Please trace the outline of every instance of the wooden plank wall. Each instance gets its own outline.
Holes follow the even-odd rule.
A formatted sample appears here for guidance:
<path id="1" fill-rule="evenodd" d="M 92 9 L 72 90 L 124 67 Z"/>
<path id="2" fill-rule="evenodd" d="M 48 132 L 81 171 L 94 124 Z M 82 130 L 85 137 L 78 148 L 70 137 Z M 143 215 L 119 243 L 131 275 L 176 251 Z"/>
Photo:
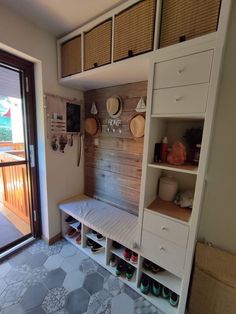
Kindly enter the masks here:
<path id="1" fill-rule="evenodd" d="M 95 101 L 98 111 L 98 117 L 102 127 L 102 131 L 96 138 L 85 134 L 85 194 L 100 199 L 125 210 L 133 213 L 138 214 L 138 208 L 140 189 L 141 173 L 143 150 L 143 139 L 135 140 L 131 135 L 129 129 L 129 120 L 136 114 L 135 107 L 142 96 L 146 102 L 147 86 L 147 81 L 134 83 L 124 85 L 100 89 L 85 92 L 85 117 L 91 116 L 90 111 L 92 102 Z M 122 134 L 116 133 L 110 133 L 106 132 L 108 115 L 106 111 L 106 102 L 107 98 L 112 96 L 120 96 L 123 102 L 123 111 L 121 116 L 122 124 Z"/>

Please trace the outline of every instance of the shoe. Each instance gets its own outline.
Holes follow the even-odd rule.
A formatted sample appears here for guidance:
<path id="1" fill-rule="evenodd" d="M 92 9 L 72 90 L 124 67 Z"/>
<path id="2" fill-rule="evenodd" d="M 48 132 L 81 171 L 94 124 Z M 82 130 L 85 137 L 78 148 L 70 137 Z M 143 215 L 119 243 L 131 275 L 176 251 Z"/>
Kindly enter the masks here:
<path id="1" fill-rule="evenodd" d="M 117 276 L 121 276 L 121 275 L 124 270 L 124 264 L 121 260 L 121 262 L 119 262 L 116 268 L 116 274 Z"/>
<path id="2" fill-rule="evenodd" d="M 125 249 L 123 253 L 123 257 L 124 255 L 125 260 L 129 261 L 131 257 L 132 253 L 132 251 L 130 249 L 126 248 Z"/>
<path id="3" fill-rule="evenodd" d="M 96 243 L 91 247 L 91 252 L 94 253 L 98 253 L 104 250 L 104 247 Z"/>
<path id="4" fill-rule="evenodd" d="M 76 222 L 77 220 L 71 216 L 68 216 L 65 220 L 65 222 L 70 223 Z"/>
<path id="5" fill-rule="evenodd" d="M 77 233 L 76 229 L 72 228 L 74 227 L 69 227 L 68 232 L 67 230 L 67 234 L 69 238 L 73 238 Z"/>
<path id="6" fill-rule="evenodd" d="M 126 269 L 126 270 L 125 274 L 127 279 L 130 280 L 131 280 L 134 274 L 135 270 L 135 268 L 133 266 L 129 265 L 128 265 Z"/>
<path id="7" fill-rule="evenodd" d="M 170 297 L 169 301 L 172 306 L 177 306 L 179 301 L 179 297 L 176 293 L 172 292 L 170 293 Z"/>
<path id="8" fill-rule="evenodd" d="M 92 230 L 92 233 L 95 235 L 98 233 L 94 230 Z"/>
<path id="9" fill-rule="evenodd" d="M 76 229 L 76 230 L 80 232 L 81 230 L 81 223 L 79 223 L 79 224 Z"/>
<path id="10" fill-rule="evenodd" d="M 164 271 L 164 269 L 157 265 L 153 263 L 151 263 L 150 270 L 153 274 L 155 274 L 159 272 Z"/>
<path id="11" fill-rule="evenodd" d="M 150 270 L 151 266 L 152 263 L 148 260 L 146 259 L 144 259 L 142 266 L 145 270 Z"/>
<path id="12" fill-rule="evenodd" d="M 76 236 L 76 240 L 75 240 L 77 244 L 81 244 L 81 234 L 79 231 L 77 238 Z"/>
<path id="13" fill-rule="evenodd" d="M 110 259 L 110 266 L 113 267 L 117 266 L 118 262 L 118 259 L 117 258 L 113 253 Z"/>
<path id="14" fill-rule="evenodd" d="M 98 233 L 97 234 L 97 240 L 100 241 L 104 240 L 104 236 L 102 234 Z"/>
<path id="15" fill-rule="evenodd" d="M 122 247 L 122 245 L 115 241 L 114 240 L 112 244 L 113 248 L 118 249 Z"/>
<path id="16" fill-rule="evenodd" d="M 143 294 L 148 294 L 150 286 L 150 282 L 148 277 L 145 276 L 141 281 L 140 289 Z"/>
<path id="17" fill-rule="evenodd" d="M 153 281 L 151 287 L 151 291 L 154 296 L 159 296 L 161 293 L 161 287 L 162 287 L 160 283 L 155 281 Z"/>
<path id="18" fill-rule="evenodd" d="M 170 297 L 170 291 L 167 287 L 163 286 L 162 289 L 162 297 L 167 299 L 168 298 Z"/>
<path id="19" fill-rule="evenodd" d="M 94 241 L 88 238 L 87 241 L 87 246 L 91 248 L 95 243 Z"/>
<path id="20" fill-rule="evenodd" d="M 134 264 L 137 264 L 138 260 L 138 254 L 134 252 L 133 251 L 130 259 L 130 262 Z"/>

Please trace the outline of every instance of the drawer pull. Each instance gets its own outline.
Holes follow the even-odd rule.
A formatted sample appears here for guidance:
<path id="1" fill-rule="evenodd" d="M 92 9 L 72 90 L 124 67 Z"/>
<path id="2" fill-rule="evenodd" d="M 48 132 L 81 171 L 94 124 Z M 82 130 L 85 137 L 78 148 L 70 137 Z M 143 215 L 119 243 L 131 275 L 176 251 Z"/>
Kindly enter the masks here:
<path id="1" fill-rule="evenodd" d="M 163 227 L 162 225 L 161 230 L 166 231 L 167 229 L 164 225 Z"/>
<path id="2" fill-rule="evenodd" d="M 164 247 L 162 246 L 160 246 L 160 251 L 166 251 Z"/>
<path id="3" fill-rule="evenodd" d="M 180 76 L 184 71 L 184 68 L 182 68 L 178 70 L 177 72 Z"/>
<path id="4" fill-rule="evenodd" d="M 180 97 L 176 97 L 175 100 L 177 102 L 182 100 L 183 98 L 183 96 L 178 96 Z"/>

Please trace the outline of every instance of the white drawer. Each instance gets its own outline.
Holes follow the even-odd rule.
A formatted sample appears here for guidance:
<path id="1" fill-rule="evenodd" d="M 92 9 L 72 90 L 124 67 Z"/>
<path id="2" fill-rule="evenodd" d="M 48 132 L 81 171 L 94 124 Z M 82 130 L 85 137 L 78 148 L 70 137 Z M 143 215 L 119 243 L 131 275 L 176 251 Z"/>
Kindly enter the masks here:
<path id="1" fill-rule="evenodd" d="M 154 89 L 164 88 L 178 86 L 209 82 L 213 53 L 212 49 L 211 51 L 208 51 L 195 54 L 170 60 L 157 63 L 155 66 Z"/>
<path id="2" fill-rule="evenodd" d="M 185 261 L 186 250 L 182 248 L 177 246 L 170 242 L 162 239 L 151 233 L 143 229 L 142 234 L 142 238 L 141 249 L 142 255 L 146 258 L 151 260 L 156 263 L 160 266 L 168 270 L 177 274 L 177 275 L 183 272 Z"/>
<path id="3" fill-rule="evenodd" d="M 145 210 L 144 212 L 143 227 L 144 230 L 151 232 L 160 237 L 163 239 L 170 241 L 181 247 L 186 248 L 188 239 L 189 228 L 185 225 L 157 215 Z"/>
<path id="4" fill-rule="evenodd" d="M 208 90 L 209 84 L 205 83 L 206 84 L 199 84 L 173 88 L 161 89 L 153 91 L 153 101 L 152 114 L 196 114 L 205 113 L 206 109 L 207 101 Z"/>

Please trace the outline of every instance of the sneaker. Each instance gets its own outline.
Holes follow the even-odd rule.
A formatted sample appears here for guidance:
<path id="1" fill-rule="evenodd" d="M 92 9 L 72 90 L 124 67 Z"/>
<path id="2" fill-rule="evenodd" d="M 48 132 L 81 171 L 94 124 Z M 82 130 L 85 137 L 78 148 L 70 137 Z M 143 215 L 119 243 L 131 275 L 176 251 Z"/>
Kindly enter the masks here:
<path id="1" fill-rule="evenodd" d="M 134 264 L 137 264 L 138 260 L 138 254 L 134 252 L 133 251 L 130 259 L 130 262 Z"/>
<path id="2" fill-rule="evenodd" d="M 131 280 L 134 274 L 135 270 L 135 268 L 133 266 L 129 265 L 128 265 L 126 269 L 126 270 L 125 274 L 127 279 L 130 280 Z"/>
<path id="3" fill-rule="evenodd" d="M 157 265 L 153 263 L 151 263 L 150 269 L 153 274 L 155 274 L 159 272 L 164 271 L 164 269 Z"/>
<path id="4" fill-rule="evenodd" d="M 79 223 L 79 224 L 76 229 L 76 230 L 80 232 L 81 230 L 81 223 Z"/>
<path id="5" fill-rule="evenodd" d="M 68 216 L 65 220 L 65 222 L 70 223 L 76 222 L 77 220 L 71 216 Z"/>
<path id="6" fill-rule="evenodd" d="M 162 287 L 160 283 L 155 281 L 152 282 L 151 291 L 154 296 L 159 296 L 161 293 L 161 287 Z"/>
<path id="7" fill-rule="evenodd" d="M 118 249 L 122 247 L 122 245 L 115 241 L 114 240 L 112 244 L 113 248 Z"/>
<path id="8" fill-rule="evenodd" d="M 123 253 L 123 257 L 124 255 L 125 260 L 129 261 L 131 257 L 132 253 L 132 251 L 130 249 L 126 248 L 125 249 Z"/>
<path id="9" fill-rule="evenodd" d="M 77 233 L 76 229 L 72 228 L 74 227 L 69 227 L 68 231 L 67 229 L 67 234 L 69 238 L 73 238 Z"/>
<path id="10" fill-rule="evenodd" d="M 145 270 L 150 270 L 151 266 L 152 263 L 148 260 L 146 259 L 144 259 L 142 266 Z"/>
<path id="11" fill-rule="evenodd" d="M 87 246 L 91 248 L 95 243 L 94 241 L 88 238 L 87 241 Z"/>
<path id="12" fill-rule="evenodd" d="M 104 240 L 104 236 L 102 234 L 98 233 L 97 232 L 97 236 L 96 236 L 98 241 L 100 241 Z"/>
<path id="13" fill-rule="evenodd" d="M 98 253 L 104 250 L 105 248 L 102 246 L 96 243 L 91 247 L 91 252 L 95 254 L 96 253 Z"/>
<path id="14" fill-rule="evenodd" d="M 77 244 L 81 244 L 81 234 L 79 231 L 77 238 L 76 236 L 76 240 L 75 240 Z"/>
<path id="15" fill-rule="evenodd" d="M 150 286 L 150 281 L 148 277 L 144 276 L 141 281 L 140 289 L 143 294 L 148 294 Z"/>
<path id="16" fill-rule="evenodd" d="M 121 263 L 120 261 L 116 268 L 116 274 L 117 276 L 121 276 L 121 275 L 124 270 L 124 264 L 121 260 Z"/>
<path id="17" fill-rule="evenodd" d="M 95 235 L 98 233 L 94 230 L 92 230 L 92 233 Z"/>
<path id="18" fill-rule="evenodd" d="M 162 289 L 162 297 L 167 299 L 168 298 L 170 297 L 170 291 L 167 287 L 163 286 Z"/>
<path id="19" fill-rule="evenodd" d="M 179 301 L 179 297 L 176 293 L 172 292 L 171 292 L 169 301 L 172 306 L 177 306 Z"/>
<path id="20" fill-rule="evenodd" d="M 117 266 L 118 262 L 118 259 L 117 258 L 113 253 L 110 259 L 110 266 L 113 267 Z"/>

